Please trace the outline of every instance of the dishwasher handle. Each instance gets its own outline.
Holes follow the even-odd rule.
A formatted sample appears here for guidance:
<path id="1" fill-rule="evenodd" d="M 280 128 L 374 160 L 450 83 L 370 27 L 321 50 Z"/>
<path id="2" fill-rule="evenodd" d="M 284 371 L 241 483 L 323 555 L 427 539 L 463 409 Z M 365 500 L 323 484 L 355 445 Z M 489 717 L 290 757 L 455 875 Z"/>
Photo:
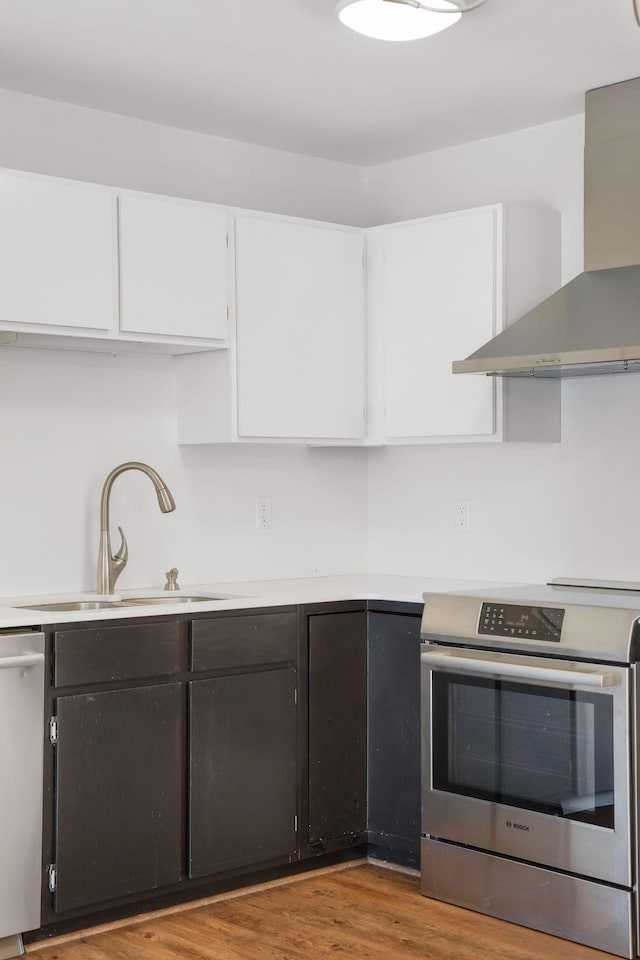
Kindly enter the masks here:
<path id="1" fill-rule="evenodd" d="M 45 658 L 43 653 L 37 653 L 35 652 L 11 656 L 0 657 L 0 670 L 28 668 L 34 666 L 44 663 Z"/>
<path id="2" fill-rule="evenodd" d="M 622 676 L 618 673 L 583 670 L 572 668 L 566 669 L 511 662 L 507 659 L 480 659 L 453 652 L 438 651 L 421 653 L 421 662 L 437 668 L 460 670 L 467 670 L 471 673 L 529 680 L 545 681 L 567 685 L 575 684 L 583 686 L 604 688 L 620 685 Z"/>

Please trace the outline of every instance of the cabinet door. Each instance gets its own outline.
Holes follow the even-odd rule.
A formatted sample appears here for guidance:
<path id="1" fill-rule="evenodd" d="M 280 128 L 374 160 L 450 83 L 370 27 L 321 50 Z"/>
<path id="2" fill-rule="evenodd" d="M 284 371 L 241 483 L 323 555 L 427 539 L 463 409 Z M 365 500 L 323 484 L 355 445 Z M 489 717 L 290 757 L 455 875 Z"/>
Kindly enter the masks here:
<path id="1" fill-rule="evenodd" d="M 205 205 L 169 199 L 123 195 L 119 200 L 121 311 L 120 327 L 122 331 L 186 338 L 225 339 L 227 334 L 227 214 Z"/>
<path id="2" fill-rule="evenodd" d="M 363 239 L 360 231 L 243 216 L 236 220 L 238 387 L 238 430 L 240 437 L 302 438 L 358 438 L 364 434 L 364 374 Z"/>
<path id="3" fill-rule="evenodd" d="M 62 697 L 57 700 L 58 738 L 56 765 L 56 846 L 57 884 L 54 909 L 59 912 L 153 889 L 181 880 L 183 859 L 182 822 L 184 781 L 183 712 L 180 683 L 171 683 L 100 693 Z"/>
<path id="4" fill-rule="evenodd" d="M 380 286 L 382 335 L 384 348 L 385 434 L 390 438 L 491 435 L 495 429 L 494 378 L 451 374 L 452 362 L 473 352 L 497 332 L 499 271 L 497 265 L 497 214 L 495 208 L 476 211 L 393 226 L 383 232 L 382 276 Z"/>
<path id="5" fill-rule="evenodd" d="M 115 326 L 117 305 L 116 286 L 115 198 L 106 190 L 43 178 L 0 174 L 0 322 L 4 324 L 30 324 L 108 330 Z"/>
<path id="6" fill-rule="evenodd" d="M 369 669 L 368 676 L 368 814 L 369 840 L 381 857 L 413 867 L 419 865 L 421 796 L 420 713 L 420 616 L 372 612 L 368 614 Z"/>
<path id="7" fill-rule="evenodd" d="M 309 820 L 308 841 L 312 844 L 350 836 L 357 840 L 367 829 L 367 714 L 367 659 L 366 614 L 358 612 L 313 615 L 309 617 Z"/>
<path id="8" fill-rule="evenodd" d="M 275 860 L 292 859 L 296 851 L 297 768 L 296 697 L 296 672 L 291 668 L 197 681 L 190 683 L 190 717 L 191 723 L 189 872 L 191 877 L 201 877 L 218 872 Z"/>

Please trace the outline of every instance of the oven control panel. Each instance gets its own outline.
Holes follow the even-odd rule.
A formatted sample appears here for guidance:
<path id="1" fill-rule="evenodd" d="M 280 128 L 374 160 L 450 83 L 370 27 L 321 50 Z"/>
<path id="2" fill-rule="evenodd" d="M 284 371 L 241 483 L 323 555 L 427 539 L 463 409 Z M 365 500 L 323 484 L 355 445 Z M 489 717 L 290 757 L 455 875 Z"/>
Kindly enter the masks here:
<path id="1" fill-rule="evenodd" d="M 558 608 L 549 608 L 499 603 L 482 603 L 478 633 L 482 635 L 509 637 L 517 639 L 532 639 L 559 643 L 565 610 Z"/>

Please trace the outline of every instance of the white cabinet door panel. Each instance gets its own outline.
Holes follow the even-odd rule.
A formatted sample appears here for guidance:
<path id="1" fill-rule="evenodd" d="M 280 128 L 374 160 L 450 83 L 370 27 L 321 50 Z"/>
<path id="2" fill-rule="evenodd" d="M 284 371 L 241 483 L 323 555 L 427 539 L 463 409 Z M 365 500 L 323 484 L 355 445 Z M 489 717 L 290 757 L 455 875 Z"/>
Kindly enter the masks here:
<path id="1" fill-rule="evenodd" d="M 237 284 L 238 430 L 241 437 L 299 438 L 358 438 L 364 434 L 364 409 L 363 239 L 361 232 L 299 223 L 241 216 L 236 223 Z"/>
<path id="2" fill-rule="evenodd" d="M 51 179 L 0 174 L 0 322 L 10 324 L 41 324 L 79 328 L 109 330 L 116 324 L 116 293 L 115 199 L 108 191 Z"/>
<path id="3" fill-rule="evenodd" d="M 385 407 L 386 435 L 390 438 L 491 435 L 495 429 L 494 384 L 492 378 L 455 376 L 451 373 L 452 361 L 466 356 L 492 337 L 496 330 L 497 298 L 497 224 L 495 210 L 486 209 L 455 216 L 391 227 L 384 239 L 384 259 L 382 291 L 385 339 Z"/>
<path id="4" fill-rule="evenodd" d="M 121 312 L 120 327 L 122 331 L 183 338 L 225 339 L 227 335 L 227 213 L 200 204 L 125 194 L 119 198 Z"/>

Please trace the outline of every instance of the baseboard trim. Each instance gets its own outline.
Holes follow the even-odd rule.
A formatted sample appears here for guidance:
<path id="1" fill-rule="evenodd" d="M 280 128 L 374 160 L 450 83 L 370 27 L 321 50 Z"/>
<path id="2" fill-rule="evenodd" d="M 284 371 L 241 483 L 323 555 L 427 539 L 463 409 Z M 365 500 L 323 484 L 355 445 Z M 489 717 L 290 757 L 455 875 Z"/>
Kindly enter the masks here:
<path id="1" fill-rule="evenodd" d="M 41 950 L 130 926 L 214 904 L 297 883 L 311 877 L 346 871 L 368 863 L 367 858 L 363 858 L 318 868 L 249 886 L 239 888 L 196 900 L 187 901 L 171 906 L 79 930 L 27 944 L 25 948 L 27 953 L 36 953 Z"/>
<path id="2" fill-rule="evenodd" d="M 377 859 L 379 858 L 368 856 L 367 861 L 370 865 L 418 878 L 422 875 L 419 870 L 388 861 Z"/>

